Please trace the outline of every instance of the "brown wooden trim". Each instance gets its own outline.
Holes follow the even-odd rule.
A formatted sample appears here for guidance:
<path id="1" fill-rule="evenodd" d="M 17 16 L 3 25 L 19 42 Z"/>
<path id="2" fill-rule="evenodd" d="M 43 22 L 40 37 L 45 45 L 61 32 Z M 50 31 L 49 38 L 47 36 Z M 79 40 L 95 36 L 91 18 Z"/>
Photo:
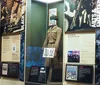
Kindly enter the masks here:
<path id="1" fill-rule="evenodd" d="M 69 34 L 76 33 L 94 33 L 96 32 L 94 31 L 98 29 L 92 29 L 90 30 L 85 30 L 73 31 L 69 31 L 65 32 L 65 34 Z"/>

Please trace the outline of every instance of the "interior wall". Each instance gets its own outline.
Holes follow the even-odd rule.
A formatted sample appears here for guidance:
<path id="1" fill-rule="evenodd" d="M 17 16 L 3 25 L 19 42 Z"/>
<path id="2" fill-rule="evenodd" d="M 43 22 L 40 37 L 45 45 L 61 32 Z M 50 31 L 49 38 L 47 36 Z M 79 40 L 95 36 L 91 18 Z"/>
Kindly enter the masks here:
<path id="1" fill-rule="evenodd" d="M 26 39 L 27 43 L 26 41 L 27 46 L 35 46 L 42 47 L 45 37 L 46 33 L 46 4 L 38 2 L 32 1 L 31 3 L 31 0 L 30 0 L 30 4 L 28 0 L 27 12 L 28 16 L 27 14 L 27 41 Z"/>

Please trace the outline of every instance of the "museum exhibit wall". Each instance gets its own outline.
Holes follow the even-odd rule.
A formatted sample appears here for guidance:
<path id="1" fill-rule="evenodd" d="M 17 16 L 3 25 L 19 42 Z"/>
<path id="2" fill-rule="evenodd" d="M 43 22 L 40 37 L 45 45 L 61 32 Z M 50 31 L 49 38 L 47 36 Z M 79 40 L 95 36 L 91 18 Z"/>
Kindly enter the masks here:
<path id="1" fill-rule="evenodd" d="M 0 42 L 1 48 L 0 46 L 1 50 L 1 56 L 0 56 L 1 61 L 0 70 L 2 66 L 2 68 L 0 75 L 1 75 L 0 78 L 1 77 L 0 81 L 0 85 L 14 85 L 14 84 L 16 85 L 21 84 L 19 85 L 24 85 L 24 49 L 25 37 L 24 33 L 25 27 L 25 10 L 26 12 L 25 7 L 26 3 L 25 0 L 20 1 L 8 0 L 4 1 L 6 0 L 0 0 L 0 7 L 1 11 L 0 14 L 2 14 L 0 20 L 0 38 L 2 38 L 2 41 Z"/>
<path id="2" fill-rule="evenodd" d="M 71 33 L 65 34 L 64 32 L 64 42 L 63 45 L 64 43 L 63 55 L 64 53 L 63 58 L 63 85 L 67 85 L 65 84 L 70 85 L 95 85 L 95 34 L 94 32 L 92 33 Z M 75 82 L 69 81 L 65 81 L 66 77 L 66 69 L 67 71 L 66 65 L 73 65 L 71 66 L 75 65 L 78 66 L 76 65 L 81 65 L 85 66 L 83 65 L 89 66 L 87 65 L 92 66 L 93 66 L 93 71 L 92 75 L 93 75 L 92 79 L 93 83 L 91 84 L 86 84 L 85 82 L 83 83 L 79 83 L 78 81 L 78 83 L 74 81 Z M 68 62 L 68 51 L 74 51 L 72 50 L 76 50 L 80 51 L 80 61 L 78 62 L 72 61 L 74 62 Z M 88 78 L 87 80 L 89 81 Z"/>
<path id="3" fill-rule="evenodd" d="M 99 66 L 100 62 L 99 57 L 99 30 L 100 26 L 99 19 L 100 21 L 99 15 L 100 17 L 99 11 L 100 13 L 99 7 L 100 3 L 99 0 L 94 0 L 96 1 L 92 2 L 92 0 L 72 1 L 74 0 L 65 0 L 64 5 L 65 5 L 64 9 L 64 29 L 63 40 L 64 38 L 63 44 L 64 48 L 63 55 L 63 84 L 66 85 L 98 85 L 100 84 L 98 80 L 99 80 Z M 86 11 L 83 13 L 84 9 Z M 93 2 L 95 4 L 92 4 Z M 75 12 L 76 10 L 76 14 Z M 92 21 L 89 21 L 90 20 Z"/>
<path id="4" fill-rule="evenodd" d="M 74 2 L 73 4 L 74 0 L 66 0 L 53 3 L 49 4 L 45 3 L 37 2 L 37 0 L 27 0 L 26 12 L 26 16 L 24 16 L 26 19 L 26 25 L 25 34 L 27 35 L 21 34 L 22 32 L 17 33 L 19 34 L 15 34 L 16 30 L 13 30 L 13 34 L 12 31 L 9 27 L 9 25 L 8 25 L 9 31 L 5 30 L 1 31 L 3 32 L 2 38 L 2 56 L 0 56 L 1 61 L 6 67 L 5 62 L 8 63 L 20 62 L 21 67 L 20 74 L 20 79 L 13 79 L 8 77 L 2 76 L 0 80 L 0 85 L 25 85 L 53 85 L 95 85 L 95 81 L 98 81 L 96 85 L 100 85 L 98 83 L 99 77 L 96 75 L 99 75 L 99 66 L 100 62 L 99 57 L 99 47 L 100 49 L 99 42 L 99 38 L 100 30 L 96 31 L 97 28 L 99 28 L 99 23 L 95 21 L 100 21 L 96 18 L 94 22 L 93 19 L 95 17 L 90 18 L 91 14 L 90 15 L 91 11 L 86 11 L 86 7 L 84 11 L 78 9 L 75 15 L 73 17 L 68 10 L 72 11 L 77 8 L 77 7 L 82 8 L 81 6 L 86 6 L 81 4 L 84 3 L 78 0 Z M 58 54 L 59 58 L 59 63 L 60 63 L 58 67 L 51 66 L 49 71 L 53 70 L 53 75 L 50 75 L 47 73 L 48 69 L 45 64 L 46 59 L 44 58 L 43 57 L 43 53 L 44 49 L 43 44 L 45 40 L 46 37 L 48 36 L 47 33 L 49 29 L 49 14 L 50 10 L 56 8 L 57 8 L 57 12 L 58 22 L 57 24 L 59 28 L 60 27 L 63 32 L 61 35 L 61 38 L 59 50 Z M 11 53 L 7 53 L 11 55 L 12 55 L 12 51 L 14 55 L 16 47 L 16 49 L 19 55 L 18 54 L 17 60 L 15 56 L 11 56 L 6 58 L 7 54 L 3 54 L 7 51 L 5 47 L 10 48 Z M 47 77 L 49 77 L 53 76 L 53 78 L 57 78 L 52 81 L 47 82 Z M 86 21 L 85 21 L 82 16 L 86 16 Z M 25 61 L 24 58 L 24 48 L 25 50 Z M 3 71 L 4 74 L 7 74 L 7 71 Z M 83 0 L 86 1 L 86 5 L 87 5 L 88 0 Z M 93 13 L 95 11 L 90 7 L 90 10 L 92 9 Z M 73 24 L 75 25 L 76 22 L 77 23 L 75 27 L 74 28 Z M 20 49 L 20 54 L 17 49 Z M 6 41 L 10 41 L 11 43 L 6 42 Z M 90 24 L 90 20 L 93 21 Z M 20 30 L 23 30 L 23 26 L 21 27 L 22 29 Z M 97 73 L 95 73 L 95 68 L 96 70 Z M 71 4 L 70 7 L 69 6 L 68 8 L 69 4 Z M 16 40 L 16 35 L 17 35 L 17 39 Z M 38 80 L 37 76 L 38 77 L 40 78 Z M 79 20 L 78 18 L 74 17 L 79 17 Z M 24 45 L 26 45 L 25 49 Z M 74 23 L 72 22 L 77 21 Z M 85 15 L 88 14 L 87 16 Z M 26 39 L 25 41 L 23 40 Z M 40 73 L 39 75 L 37 74 Z"/>

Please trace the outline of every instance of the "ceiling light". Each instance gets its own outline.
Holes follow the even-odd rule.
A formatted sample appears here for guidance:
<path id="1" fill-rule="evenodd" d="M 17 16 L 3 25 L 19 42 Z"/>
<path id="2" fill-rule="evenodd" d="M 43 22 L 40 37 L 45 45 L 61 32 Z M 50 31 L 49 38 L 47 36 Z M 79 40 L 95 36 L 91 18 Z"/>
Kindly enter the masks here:
<path id="1" fill-rule="evenodd" d="M 63 0 L 36 0 L 44 3 L 52 3 L 61 1 Z"/>

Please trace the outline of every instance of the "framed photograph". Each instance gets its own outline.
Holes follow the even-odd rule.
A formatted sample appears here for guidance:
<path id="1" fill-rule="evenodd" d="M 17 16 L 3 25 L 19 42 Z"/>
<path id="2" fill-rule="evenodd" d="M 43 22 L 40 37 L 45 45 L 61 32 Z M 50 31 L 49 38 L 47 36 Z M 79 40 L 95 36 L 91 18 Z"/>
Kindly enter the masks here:
<path id="1" fill-rule="evenodd" d="M 68 51 L 68 56 L 67 54 L 68 58 L 68 62 L 74 62 L 77 63 L 75 62 L 79 63 L 80 61 L 80 51 Z"/>
<path id="2" fill-rule="evenodd" d="M 49 26 L 53 25 L 51 24 L 52 22 L 50 19 L 51 16 L 57 16 L 57 8 L 51 8 L 53 9 L 49 9 Z M 56 23 L 57 25 L 57 22 Z"/>
<path id="3" fill-rule="evenodd" d="M 65 73 L 66 71 L 65 80 L 68 81 L 81 83 L 92 84 L 93 82 L 93 66 L 91 65 L 79 65 L 75 64 L 77 65 L 67 64 L 66 67 Z"/>
<path id="4" fill-rule="evenodd" d="M 72 80 L 77 81 L 78 69 L 78 67 L 76 66 L 67 65 L 66 68 L 66 80 Z"/>

